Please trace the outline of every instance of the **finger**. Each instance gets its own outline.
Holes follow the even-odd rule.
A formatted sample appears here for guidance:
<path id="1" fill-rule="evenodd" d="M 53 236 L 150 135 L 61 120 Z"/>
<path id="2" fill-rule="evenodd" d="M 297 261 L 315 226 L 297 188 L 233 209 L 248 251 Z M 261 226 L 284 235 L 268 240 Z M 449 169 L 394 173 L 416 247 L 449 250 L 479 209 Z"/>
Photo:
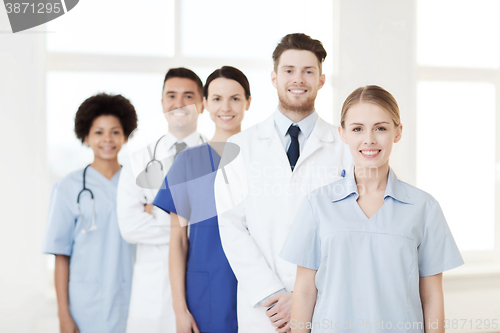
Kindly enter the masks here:
<path id="1" fill-rule="evenodd" d="M 290 323 L 288 322 L 282 327 L 280 327 L 276 329 L 277 332 L 284 333 L 290 333 L 291 331 L 290 327 Z"/>
<path id="2" fill-rule="evenodd" d="M 283 326 L 287 323 L 287 320 L 283 318 L 278 320 L 277 320 L 273 322 L 272 321 L 272 325 L 278 328 L 282 327 Z"/>
<path id="3" fill-rule="evenodd" d="M 261 305 L 264 307 L 265 307 L 269 306 L 278 301 L 283 293 L 278 293 L 276 294 L 271 296 Z"/>
<path id="4" fill-rule="evenodd" d="M 192 324 L 193 332 L 196 333 L 200 333 L 200 331 L 194 319 L 193 320 L 193 326 Z"/>
<path id="5" fill-rule="evenodd" d="M 266 315 L 270 318 L 274 316 L 278 313 L 277 309 L 274 307 L 272 308 L 271 308 L 266 311 Z"/>

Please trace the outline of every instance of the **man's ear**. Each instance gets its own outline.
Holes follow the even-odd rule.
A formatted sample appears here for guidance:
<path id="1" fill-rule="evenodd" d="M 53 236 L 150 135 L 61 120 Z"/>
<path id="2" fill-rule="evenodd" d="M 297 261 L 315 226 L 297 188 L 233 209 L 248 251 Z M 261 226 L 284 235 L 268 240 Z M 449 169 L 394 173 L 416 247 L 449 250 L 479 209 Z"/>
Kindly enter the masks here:
<path id="1" fill-rule="evenodd" d="M 207 101 L 206 97 L 203 97 L 202 105 L 202 109 L 200 113 L 202 113 L 204 109 L 207 109 Z"/>
<path id="2" fill-rule="evenodd" d="M 325 74 L 321 74 L 320 77 L 320 84 L 319 89 L 321 89 L 324 85 L 326 81 L 326 77 Z"/>
<path id="3" fill-rule="evenodd" d="M 277 75 L 275 71 L 273 70 L 271 73 L 271 80 L 273 85 L 277 90 Z"/>

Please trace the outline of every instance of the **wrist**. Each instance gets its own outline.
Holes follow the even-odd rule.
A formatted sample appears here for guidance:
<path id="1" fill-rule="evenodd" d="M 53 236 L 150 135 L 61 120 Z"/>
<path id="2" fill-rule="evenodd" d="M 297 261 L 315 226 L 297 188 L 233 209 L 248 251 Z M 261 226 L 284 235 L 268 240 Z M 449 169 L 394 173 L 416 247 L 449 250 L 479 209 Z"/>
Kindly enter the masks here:
<path id="1" fill-rule="evenodd" d="M 174 312 L 176 315 L 183 314 L 187 312 L 189 312 L 188 308 L 186 303 L 182 304 L 176 305 L 173 306 Z"/>

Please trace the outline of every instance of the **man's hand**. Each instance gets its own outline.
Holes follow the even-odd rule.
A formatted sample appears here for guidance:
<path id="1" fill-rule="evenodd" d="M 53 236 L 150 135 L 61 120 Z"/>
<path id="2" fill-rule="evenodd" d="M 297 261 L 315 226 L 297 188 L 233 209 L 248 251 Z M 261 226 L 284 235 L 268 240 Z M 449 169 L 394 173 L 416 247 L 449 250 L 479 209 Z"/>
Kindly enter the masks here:
<path id="1" fill-rule="evenodd" d="M 289 322 L 291 317 L 292 302 L 293 296 L 292 292 L 287 292 L 283 293 L 278 293 L 268 298 L 262 305 L 263 307 L 267 307 L 277 302 L 273 307 L 266 311 L 266 313 L 273 326 L 277 327 L 276 331 L 286 333 L 291 331 Z"/>
<path id="2" fill-rule="evenodd" d="M 153 210 L 154 205 L 152 204 L 145 204 L 144 206 L 144 210 L 145 212 L 150 214 L 153 215 L 154 215 Z"/>

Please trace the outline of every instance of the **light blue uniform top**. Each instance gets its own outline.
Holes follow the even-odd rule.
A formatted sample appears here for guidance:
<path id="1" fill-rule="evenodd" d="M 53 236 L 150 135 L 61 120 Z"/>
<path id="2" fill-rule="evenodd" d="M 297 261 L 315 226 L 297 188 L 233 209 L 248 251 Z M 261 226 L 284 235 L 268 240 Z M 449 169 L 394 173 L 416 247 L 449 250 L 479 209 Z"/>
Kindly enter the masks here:
<path id="1" fill-rule="evenodd" d="M 463 261 L 438 202 L 429 194 L 398 179 L 390 168 L 383 206 L 372 217 L 368 219 L 357 203 L 358 193 L 353 170 L 344 178 L 317 190 L 307 196 L 288 235 L 280 254 L 283 259 L 303 267 L 317 270 L 315 281 L 318 294 L 312 322 L 313 326 L 312 332 L 332 332 L 341 330 L 345 332 L 371 332 L 385 329 L 392 332 L 423 332 L 423 315 L 419 292 L 419 277 L 431 276 L 462 265 Z"/>
<path id="2" fill-rule="evenodd" d="M 69 272 L 69 305 L 71 314 L 81 333 L 125 333 L 130 295 L 132 271 L 132 246 L 123 240 L 119 231 L 116 212 L 116 197 L 120 170 L 109 180 L 93 168 L 89 167 L 86 174 L 86 187 L 93 191 L 95 202 L 95 216 L 97 229 L 84 234 L 77 207 L 77 195 L 83 187 L 83 169 L 71 173 L 56 183 L 53 189 L 43 246 L 43 253 L 65 255 L 70 257 Z M 92 224 L 92 209 L 89 192 L 85 191 L 80 198 L 80 204 L 87 229 Z"/>

